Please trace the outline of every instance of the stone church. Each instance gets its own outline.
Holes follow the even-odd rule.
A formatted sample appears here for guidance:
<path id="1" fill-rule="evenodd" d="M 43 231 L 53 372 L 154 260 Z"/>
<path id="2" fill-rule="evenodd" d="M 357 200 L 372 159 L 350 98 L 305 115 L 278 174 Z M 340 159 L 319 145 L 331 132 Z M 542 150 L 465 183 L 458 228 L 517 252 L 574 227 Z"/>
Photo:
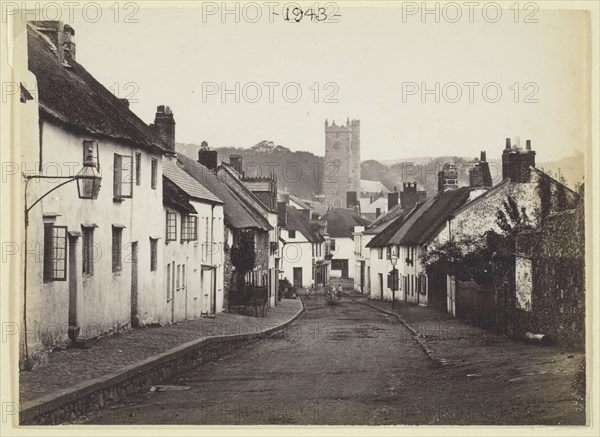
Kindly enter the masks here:
<path id="1" fill-rule="evenodd" d="M 322 192 L 328 207 L 354 207 L 358 201 L 358 193 L 360 189 L 360 121 L 348 119 L 345 125 L 337 126 L 334 120 L 330 126 L 326 119 L 325 124 L 325 154 L 322 184 Z"/>

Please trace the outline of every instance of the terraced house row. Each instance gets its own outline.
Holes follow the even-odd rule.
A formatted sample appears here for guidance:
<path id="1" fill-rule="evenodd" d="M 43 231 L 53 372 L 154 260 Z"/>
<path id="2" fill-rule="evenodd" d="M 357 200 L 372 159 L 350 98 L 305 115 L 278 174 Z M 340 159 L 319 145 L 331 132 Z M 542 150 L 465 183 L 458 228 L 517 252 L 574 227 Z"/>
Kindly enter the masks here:
<path id="1" fill-rule="evenodd" d="M 432 197 L 398 204 L 398 192 L 388 193 L 388 211 L 367 226 L 354 227 L 355 251 L 357 260 L 355 290 L 367 294 L 373 299 L 432 306 L 506 335 L 521 337 L 528 332 L 541 333 L 556 341 L 583 348 L 585 339 L 584 318 L 585 291 L 583 185 L 577 193 L 535 166 L 535 152 L 529 139 L 523 148 L 519 141 L 507 138 L 502 154 L 502 179 L 494 186 L 484 150 L 469 171 L 469 186 L 459 186 L 458 168 L 449 162 L 438 174 L 438 192 Z M 411 183 L 406 183 L 404 190 L 415 190 Z"/>
<path id="2" fill-rule="evenodd" d="M 16 139 L 21 148 L 18 160 L 24 164 L 24 181 L 20 198 L 25 201 L 26 258 L 23 267 L 24 289 L 18 294 L 23 320 L 21 357 L 26 366 L 41 351 L 68 344 L 80 345 L 89 339 L 131 328 L 176 322 L 258 304 L 269 307 L 277 304 L 280 254 L 276 177 L 246 178 L 239 157 L 230 156 L 230 163 L 217 164 L 217 153 L 204 142 L 196 160 L 175 153 L 176 124 L 173 111 L 166 105 L 157 106 L 154 122 L 148 125 L 131 111 L 127 100 L 117 98 L 76 61 L 75 29 L 54 20 L 24 23 L 15 45 L 16 71 L 20 71 L 20 94 L 16 95 Z"/>

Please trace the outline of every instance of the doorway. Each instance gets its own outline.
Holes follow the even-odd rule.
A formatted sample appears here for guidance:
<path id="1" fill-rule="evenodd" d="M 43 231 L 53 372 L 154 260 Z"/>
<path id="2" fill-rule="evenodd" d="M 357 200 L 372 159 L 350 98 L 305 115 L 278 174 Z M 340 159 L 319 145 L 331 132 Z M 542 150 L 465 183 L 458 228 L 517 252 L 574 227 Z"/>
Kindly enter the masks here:
<path id="1" fill-rule="evenodd" d="M 302 267 L 294 267 L 293 270 L 293 286 L 297 288 L 301 288 L 302 286 Z"/>
<path id="2" fill-rule="evenodd" d="M 140 321 L 138 309 L 138 242 L 132 242 L 131 247 L 132 252 L 131 255 L 131 312 L 130 317 L 131 325 L 134 329 L 140 327 Z"/>
<path id="3" fill-rule="evenodd" d="M 80 332 L 80 328 L 78 324 L 77 304 L 78 296 L 78 270 L 77 253 L 76 249 L 78 244 L 78 236 L 73 234 L 69 234 L 68 242 L 69 246 L 68 285 L 69 292 L 68 309 L 68 338 L 74 343 L 76 342 Z"/>
<path id="4" fill-rule="evenodd" d="M 381 299 L 383 302 L 384 298 L 384 287 L 383 274 L 381 273 L 378 274 L 379 278 L 379 286 L 381 295 Z"/>

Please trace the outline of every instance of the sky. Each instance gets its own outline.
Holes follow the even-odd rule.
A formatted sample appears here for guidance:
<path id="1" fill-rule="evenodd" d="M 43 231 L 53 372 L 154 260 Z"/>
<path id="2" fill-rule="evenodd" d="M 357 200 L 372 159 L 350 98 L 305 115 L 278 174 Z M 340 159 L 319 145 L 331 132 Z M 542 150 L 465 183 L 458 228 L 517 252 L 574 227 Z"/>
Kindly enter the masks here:
<path id="1" fill-rule="evenodd" d="M 439 17 L 395 8 L 341 8 L 331 22 L 314 22 L 307 14 L 299 23 L 284 21 L 282 5 L 273 8 L 274 16 L 264 9 L 258 19 L 254 8 L 238 9 L 239 21 L 234 13 L 224 16 L 220 3 L 209 3 L 210 8 L 164 8 L 116 10 L 103 9 L 99 19 L 76 12 L 72 20 L 62 18 L 76 30 L 77 61 L 119 97 L 130 97 L 132 110 L 147 123 L 152 122 L 157 105 L 169 105 L 175 115 L 177 142 L 200 144 L 204 139 L 213 147 L 250 147 L 262 140 L 269 140 L 294 150 L 304 150 L 324 155 L 324 119 L 345 123 L 347 118 L 361 120 L 361 159 L 391 160 L 413 157 L 451 155 L 474 157 L 486 149 L 489 158 L 500 157 L 506 137 L 531 140 L 539 161 L 552 161 L 584 150 L 588 140 L 587 89 L 588 36 L 585 13 L 570 11 L 522 11 L 516 18 L 513 11 L 505 10 L 495 23 L 495 11 L 463 11 L 459 20 L 454 9 L 439 10 Z"/>

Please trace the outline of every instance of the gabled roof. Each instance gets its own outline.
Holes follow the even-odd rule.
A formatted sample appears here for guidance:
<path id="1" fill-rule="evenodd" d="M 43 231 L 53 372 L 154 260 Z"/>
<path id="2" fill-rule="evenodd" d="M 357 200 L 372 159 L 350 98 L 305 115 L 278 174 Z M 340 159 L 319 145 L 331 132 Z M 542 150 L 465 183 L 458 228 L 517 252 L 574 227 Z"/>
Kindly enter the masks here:
<path id="1" fill-rule="evenodd" d="M 257 211 L 249 204 L 236 195 L 231 188 L 221 181 L 215 173 L 196 161 L 183 155 L 178 155 L 177 162 L 188 174 L 198 181 L 224 202 L 224 209 L 225 223 L 229 226 L 236 229 L 251 228 L 267 231 L 272 229 L 268 222 L 268 220 Z"/>
<path id="2" fill-rule="evenodd" d="M 495 186 L 476 197 L 470 202 L 467 203 L 454 211 L 451 215 L 451 217 L 455 217 L 462 212 L 488 198 L 497 192 L 508 186 L 511 182 L 509 178 L 505 178 L 504 180 Z"/>
<path id="3" fill-rule="evenodd" d="M 383 247 L 389 245 L 418 245 L 425 244 L 444 224 L 449 216 L 457 209 L 468 201 L 470 191 L 471 187 L 462 187 L 454 190 L 450 190 L 440 193 L 424 202 L 417 205 L 405 219 L 398 218 L 370 241 L 366 247 Z"/>
<path id="4" fill-rule="evenodd" d="M 311 210 L 312 208 L 304 201 L 295 195 L 291 194 L 289 195 L 289 199 L 295 203 L 302 209 Z"/>
<path id="5" fill-rule="evenodd" d="M 287 212 L 287 224 L 283 227 L 288 230 L 294 230 L 302 233 L 307 239 L 309 241 L 314 243 L 323 242 L 324 238 L 319 231 L 319 227 L 317 223 L 312 223 L 304 217 L 299 210 L 291 206 L 287 206 L 286 210 Z"/>
<path id="6" fill-rule="evenodd" d="M 367 229 L 366 228 L 364 234 L 376 234 L 380 232 L 388 226 L 391 221 L 401 216 L 404 216 L 406 211 L 402 208 L 403 207 L 399 204 L 387 212 L 381 215 L 373 221 Z"/>
<path id="7" fill-rule="evenodd" d="M 163 176 L 167 178 L 175 184 L 189 196 L 195 199 L 214 203 L 222 204 L 224 202 L 212 193 L 198 181 L 196 180 L 177 165 L 175 160 L 168 159 L 163 162 Z"/>
<path id="8" fill-rule="evenodd" d="M 218 169 L 225 171 L 226 175 L 224 181 L 233 181 L 236 186 L 237 186 L 237 190 L 235 189 L 225 182 L 225 184 L 229 185 L 235 191 L 236 195 L 241 196 L 249 196 L 254 200 L 263 208 L 267 211 L 272 212 L 277 212 L 268 206 L 263 199 L 258 196 L 247 187 L 240 178 L 239 173 L 231 165 L 226 163 L 222 163 Z"/>
<path id="9" fill-rule="evenodd" d="M 327 222 L 327 229 L 328 235 L 334 238 L 352 238 L 354 226 L 369 226 L 370 221 L 362 217 L 353 209 L 336 208 L 332 208 L 327 211 L 327 213 L 321 218 Z"/>
<path id="10" fill-rule="evenodd" d="M 435 200 L 412 225 L 408 228 L 397 244 L 410 245 L 419 245 L 427 243 L 446 222 L 449 216 L 457 209 L 463 205 L 468 201 L 471 187 L 462 187 L 457 189 L 446 191 L 437 195 L 433 200 Z"/>
<path id="11" fill-rule="evenodd" d="M 361 178 L 360 183 L 360 190 L 364 192 L 377 193 L 383 192 L 386 193 L 390 191 L 379 181 L 369 180 L 362 180 Z"/>
<path id="12" fill-rule="evenodd" d="M 384 247 L 390 244 L 390 240 L 397 234 L 404 224 L 411 220 L 414 215 L 419 216 L 418 212 L 419 212 L 424 203 L 418 203 L 412 210 L 405 214 L 403 213 L 401 208 L 399 209 L 402 213 L 387 221 L 380 223 L 373 228 L 370 228 L 368 233 L 373 234 L 375 230 L 378 233 L 367 243 L 366 247 L 373 248 Z"/>
<path id="13" fill-rule="evenodd" d="M 163 141 L 118 98 L 101 84 L 77 62 L 66 56 L 66 64 L 61 64 L 56 54 L 57 49 L 49 37 L 36 29 L 40 29 L 31 23 L 27 25 L 28 41 L 28 59 L 29 69 L 36 77 L 40 116 L 48 118 L 68 128 L 91 135 L 104 137 L 132 144 L 156 153 L 167 153 Z"/>

